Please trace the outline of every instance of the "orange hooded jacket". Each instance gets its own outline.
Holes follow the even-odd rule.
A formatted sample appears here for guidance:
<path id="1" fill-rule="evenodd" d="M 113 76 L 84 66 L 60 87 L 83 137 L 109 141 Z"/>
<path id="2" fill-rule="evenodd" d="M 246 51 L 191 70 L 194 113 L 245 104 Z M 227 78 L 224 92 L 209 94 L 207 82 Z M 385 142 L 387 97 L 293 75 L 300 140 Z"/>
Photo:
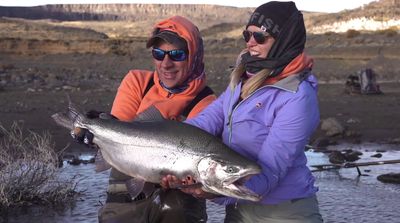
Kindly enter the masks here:
<path id="1" fill-rule="evenodd" d="M 113 103 L 111 114 L 115 116 L 120 120 L 125 121 L 131 121 L 139 114 L 148 108 L 153 105 L 159 110 L 165 119 L 177 120 L 181 120 L 181 114 L 186 107 L 206 86 L 206 79 L 204 71 L 203 54 L 203 45 L 199 30 L 195 25 L 185 18 L 179 16 L 175 16 L 162 21 L 155 25 L 154 29 L 171 31 L 176 33 L 181 37 L 186 40 L 188 46 L 189 56 L 188 60 L 189 72 L 189 86 L 182 92 L 175 94 L 171 94 L 160 85 L 158 76 L 156 71 L 138 70 L 130 70 L 121 83 Z M 188 118 L 193 117 L 202 110 L 214 100 L 216 99 L 216 95 L 208 95 L 196 104 L 188 115 Z M 149 89 L 147 93 L 143 96 L 146 88 L 152 77 L 155 85 Z"/>

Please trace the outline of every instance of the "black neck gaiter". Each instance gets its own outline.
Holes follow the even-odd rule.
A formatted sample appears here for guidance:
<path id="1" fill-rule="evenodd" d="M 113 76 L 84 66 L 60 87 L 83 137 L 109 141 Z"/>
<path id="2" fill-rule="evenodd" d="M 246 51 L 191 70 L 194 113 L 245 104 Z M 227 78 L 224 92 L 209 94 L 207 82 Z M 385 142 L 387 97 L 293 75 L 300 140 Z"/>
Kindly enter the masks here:
<path id="1" fill-rule="evenodd" d="M 288 64 L 296 57 L 303 52 L 305 46 L 306 38 L 306 33 L 302 13 L 298 11 L 291 16 L 279 34 L 273 45 L 270 50 L 266 58 L 260 58 L 255 56 L 251 56 L 249 52 L 242 55 L 242 62 L 245 66 L 247 72 L 256 73 L 264 69 L 268 69 L 273 70 L 269 76 L 270 77 L 274 77 L 280 74 L 286 66 Z"/>

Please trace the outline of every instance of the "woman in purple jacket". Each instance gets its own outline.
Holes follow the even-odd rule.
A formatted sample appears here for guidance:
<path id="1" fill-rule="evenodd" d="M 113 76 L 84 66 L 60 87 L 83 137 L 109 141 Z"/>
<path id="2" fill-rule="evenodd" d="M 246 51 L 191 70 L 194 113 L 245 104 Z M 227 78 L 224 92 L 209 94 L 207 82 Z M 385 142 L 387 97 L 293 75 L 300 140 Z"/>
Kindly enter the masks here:
<path id="1" fill-rule="evenodd" d="M 226 205 L 226 215 L 225 222 L 287 222 L 306 223 L 322 222 L 316 197 L 317 188 L 313 185 L 315 180 L 306 164 L 307 160 L 304 151 L 305 146 L 319 123 L 319 112 L 317 96 L 317 79 L 310 73 L 313 61 L 303 52 L 306 39 L 306 33 L 302 13 L 298 10 L 293 2 L 269 2 L 256 8 L 243 32 L 246 48 L 239 56 L 237 64 L 231 75 L 230 85 L 215 102 L 210 105 L 196 117 L 185 122 L 198 127 L 214 135 L 221 136 L 224 143 L 234 150 L 246 157 L 257 162 L 262 168 L 262 173 L 252 177 L 245 183 L 248 188 L 262 196 L 261 201 L 256 203 L 227 197 L 216 197 L 199 189 L 182 189 L 196 197 L 208 198 L 217 203 Z M 163 182 L 165 187 L 182 181 L 168 175 Z M 186 179 L 184 183 L 192 183 Z"/>

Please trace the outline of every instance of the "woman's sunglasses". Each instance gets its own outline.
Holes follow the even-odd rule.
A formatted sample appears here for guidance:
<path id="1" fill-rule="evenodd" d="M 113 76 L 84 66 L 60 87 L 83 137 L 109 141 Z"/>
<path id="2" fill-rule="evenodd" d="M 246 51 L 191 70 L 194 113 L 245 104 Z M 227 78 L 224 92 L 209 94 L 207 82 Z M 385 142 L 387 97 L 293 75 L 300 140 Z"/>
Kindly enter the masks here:
<path id="1" fill-rule="evenodd" d="M 255 40 L 258 44 L 262 44 L 271 36 L 269 35 L 265 32 L 253 32 L 246 30 L 244 30 L 242 34 L 245 41 L 248 42 L 250 40 L 251 36 L 253 36 Z"/>
<path id="2" fill-rule="evenodd" d="M 172 62 L 173 61 L 182 61 L 186 60 L 187 56 L 187 52 L 186 54 L 185 50 L 175 50 L 165 51 L 157 48 L 153 48 L 152 51 L 153 58 L 159 61 L 163 61 L 167 53 Z"/>

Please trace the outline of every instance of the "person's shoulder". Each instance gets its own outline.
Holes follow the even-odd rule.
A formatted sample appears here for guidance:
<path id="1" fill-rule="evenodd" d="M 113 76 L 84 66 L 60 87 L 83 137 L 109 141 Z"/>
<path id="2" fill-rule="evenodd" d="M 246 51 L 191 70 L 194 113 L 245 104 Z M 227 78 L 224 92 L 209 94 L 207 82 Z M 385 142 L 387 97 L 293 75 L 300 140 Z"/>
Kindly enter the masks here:
<path id="1" fill-rule="evenodd" d="M 153 71 L 145 70 L 130 70 L 125 76 L 123 80 L 123 83 L 130 85 L 146 86 L 153 77 L 154 72 Z"/>
<path id="2" fill-rule="evenodd" d="M 125 78 L 140 80 L 147 80 L 153 77 L 154 72 L 149 70 L 140 70 L 134 69 L 132 70 L 128 70 L 130 71 L 126 74 Z"/>
<path id="3" fill-rule="evenodd" d="M 318 83 L 316 77 L 312 74 L 310 74 L 299 84 L 297 93 L 298 91 L 301 95 L 302 94 L 316 93 L 318 88 Z"/>

